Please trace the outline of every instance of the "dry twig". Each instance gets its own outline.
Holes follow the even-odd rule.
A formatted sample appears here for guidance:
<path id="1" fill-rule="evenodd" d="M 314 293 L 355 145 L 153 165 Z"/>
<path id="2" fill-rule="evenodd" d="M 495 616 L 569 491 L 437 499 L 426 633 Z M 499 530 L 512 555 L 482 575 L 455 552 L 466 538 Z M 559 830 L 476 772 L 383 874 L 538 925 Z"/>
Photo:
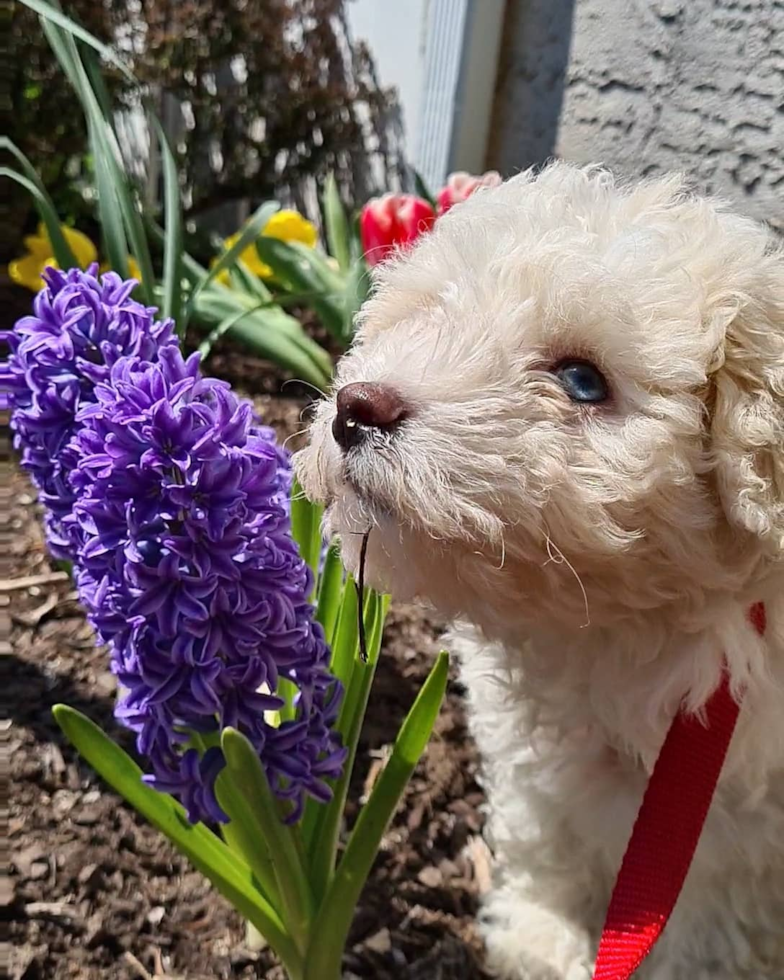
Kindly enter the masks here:
<path id="1" fill-rule="evenodd" d="M 51 571 L 53 572 L 44 573 L 37 575 L 27 576 L 14 579 L 6 579 L 0 580 L 0 594 L 3 593 L 22 590 L 37 586 L 45 585 L 68 581 L 69 577 L 68 573 L 64 571 Z"/>

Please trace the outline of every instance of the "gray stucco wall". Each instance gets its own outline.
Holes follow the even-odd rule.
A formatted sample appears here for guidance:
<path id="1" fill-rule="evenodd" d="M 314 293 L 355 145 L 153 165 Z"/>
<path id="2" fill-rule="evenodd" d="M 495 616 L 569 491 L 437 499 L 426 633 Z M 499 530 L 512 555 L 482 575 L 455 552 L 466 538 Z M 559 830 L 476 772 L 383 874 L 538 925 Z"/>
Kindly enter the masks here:
<path id="1" fill-rule="evenodd" d="M 670 170 L 686 170 L 701 189 L 735 200 L 743 210 L 784 230 L 784 0 L 509 0 L 487 164 L 508 174 L 555 155 L 581 163 L 600 162 L 632 177 Z"/>

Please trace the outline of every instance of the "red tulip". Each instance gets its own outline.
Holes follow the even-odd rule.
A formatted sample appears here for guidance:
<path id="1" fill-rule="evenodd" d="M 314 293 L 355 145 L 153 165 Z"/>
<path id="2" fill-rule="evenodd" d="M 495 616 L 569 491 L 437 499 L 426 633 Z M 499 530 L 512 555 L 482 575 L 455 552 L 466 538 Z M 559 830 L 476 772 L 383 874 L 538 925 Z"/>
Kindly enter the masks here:
<path id="1" fill-rule="evenodd" d="M 497 171 L 489 171 L 479 177 L 463 172 L 456 172 L 449 175 L 446 186 L 439 192 L 437 199 L 439 216 L 443 214 L 456 204 L 464 201 L 480 187 L 496 187 L 503 181 L 500 175 Z"/>
<path id="2" fill-rule="evenodd" d="M 388 194 L 369 201 L 362 210 L 360 222 L 361 240 L 366 259 L 369 265 L 375 265 L 381 262 L 395 249 L 408 247 L 423 233 L 430 230 L 436 219 L 435 211 L 427 201 L 410 194 Z"/>

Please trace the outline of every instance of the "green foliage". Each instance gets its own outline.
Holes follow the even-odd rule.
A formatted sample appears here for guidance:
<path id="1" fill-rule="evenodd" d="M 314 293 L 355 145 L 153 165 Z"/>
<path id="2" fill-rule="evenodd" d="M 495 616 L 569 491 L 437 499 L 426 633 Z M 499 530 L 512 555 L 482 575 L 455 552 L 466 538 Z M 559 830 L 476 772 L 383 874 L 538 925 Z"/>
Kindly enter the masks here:
<path id="1" fill-rule="evenodd" d="M 350 754 L 343 774 L 333 787 L 333 799 L 326 805 L 309 798 L 300 825 L 285 824 L 286 807 L 273 796 L 256 752 L 244 736 L 232 729 L 223 730 L 221 742 L 227 763 L 218 780 L 217 795 L 230 821 L 223 829 L 223 840 L 202 824 L 190 825 L 181 806 L 171 797 L 143 785 L 140 768 L 93 723 L 74 710 L 59 704 L 53 711 L 58 724 L 83 757 L 122 796 L 166 836 L 264 936 L 281 959 L 292 980 L 339 980 L 342 953 L 357 902 L 383 837 L 431 733 L 446 688 L 448 660 L 442 652 L 412 706 L 395 741 L 389 758 L 339 855 L 340 830 L 357 747 L 380 650 L 388 599 L 372 592 L 362 597 L 368 658 L 364 663 L 358 649 L 358 599 L 353 579 L 341 575 L 336 550 L 330 549 L 316 590 L 317 616 L 332 641 L 332 669 L 344 684 L 345 694 L 338 724 Z M 302 553 L 317 571 L 321 509 L 305 501 L 297 487 L 293 496 L 293 527 Z"/>
<path id="2" fill-rule="evenodd" d="M 53 710 L 54 717 L 64 734 L 84 758 L 108 784 L 146 819 L 169 839 L 215 886 L 272 944 L 283 961 L 290 965 L 294 978 L 301 960 L 279 915 L 266 896 L 260 882 L 243 858 L 203 824 L 190 825 L 183 808 L 170 795 L 158 792 L 142 783 L 142 772 L 132 759 L 83 714 L 65 705 L 56 705 Z"/>
<path id="3" fill-rule="evenodd" d="M 211 271 L 205 269 L 183 250 L 181 202 L 174 159 L 158 119 L 152 116 L 152 124 L 161 144 L 164 176 L 166 229 L 159 234 L 152 217 L 146 214 L 135 184 L 123 165 L 119 141 L 112 119 L 109 94 L 94 57 L 101 44 L 93 39 L 85 45 L 85 31 L 45 0 L 23 0 L 33 5 L 41 17 L 41 26 L 82 107 L 87 126 L 90 151 L 94 163 L 98 210 L 106 253 L 113 269 L 127 277 L 129 256 L 133 256 L 141 269 L 140 300 L 159 303 L 169 315 L 177 315 L 179 332 L 183 337 L 190 317 L 212 329 L 205 354 L 219 335 L 232 332 L 244 343 L 317 388 L 327 384 L 331 375 L 331 362 L 325 351 L 306 334 L 299 322 L 266 298 L 260 302 L 259 295 L 265 296 L 261 284 L 252 288 L 253 295 L 219 285 L 215 279 L 224 268 L 237 267 L 237 255 L 256 237 L 278 204 L 262 204 L 234 247 L 225 252 Z M 29 191 L 53 237 L 53 245 L 66 258 L 53 205 L 31 162 L 9 142 L 8 146 L 22 169 L 10 175 Z M 157 286 L 150 240 L 163 246 L 163 284 Z"/>
<path id="4" fill-rule="evenodd" d="M 321 510 L 307 501 L 296 486 L 292 503 L 292 527 L 299 549 L 314 572 L 316 614 L 332 646 L 331 669 L 345 690 L 337 725 L 349 753 L 345 771 L 334 783 L 329 805 L 309 799 L 299 826 L 285 824 L 285 810 L 270 791 L 263 769 L 250 744 L 238 731 L 224 730 L 221 742 L 226 762 L 215 789 L 229 820 L 220 837 L 203 825 L 191 826 L 176 800 L 143 785 L 139 767 L 84 716 L 65 706 L 55 708 L 57 723 L 87 761 L 120 794 L 167 837 L 266 938 L 294 980 L 339 980 L 341 955 L 356 904 L 383 834 L 430 734 L 446 685 L 447 658 L 442 654 L 406 719 L 389 761 L 340 857 L 340 832 L 360 734 L 380 653 L 388 599 L 372 592 L 360 596 L 351 576 L 343 576 L 336 550 L 330 547 L 319 575 Z M 231 246 L 222 250 L 209 270 L 184 249 L 181 189 L 176 160 L 157 118 L 150 121 L 162 149 L 165 229 L 148 213 L 124 164 L 107 86 L 95 60 L 102 45 L 46 0 L 24 0 L 40 14 L 43 30 L 84 112 L 105 250 L 115 270 L 124 276 L 131 256 L 141 267 L 140 299 L 157 304 L 175 319 L 182 338 L 191 321 L 209 330 L 199 347 L 206 358 L 219 337 L 229 334 L 316 387 L 330 383 L 332 360 L 284 307 L 299 304 L 315 309 L 339 346 L 350 342 L 354 316 L 370 286 L 354 223 L 348 220 L 333 177 L 327 181 L 324 200 L 327 237 L 337 262 L 317 250 L 263 235 L 277 202 L 262 203 Z M 3 145 L 17 164 L 5 172 L 28 191 L 49 231 L 57 261 L 66 266 L 74 262 L 60 228 L 56 206 L 31 160 L 9 140 Z M 254 275 L 240 258 L 252 243 L 273 274 L 267 282 Z M 290 685 L 280 682 L 281 722 L 297 716 Z M 366 640 L 366 660 L 360 652 L 360 616 Z M 195 734 L 191 742 L 202 752 L 208 747 Z M 163 253 L 162 277 L 156 277 L 156 262 Z"/>
<path id="5" fill-rule="evenodd" d="M 344 273 L 349 270 L 351 263 L 351 253 L 350 230 L 334 174 L 330 173 L 327 177 L 323 197 L 323 205 L 325 218 L 326 234 L 330 252 L 337 261 L 339 269 Z"/>
<path id="6" fill-rule="evenodd" d="M 3 6 L 3 58 L 5 85 L 4 133 L 28 160 L 47 190 L 54 209 L 64 223 L 77 226 L 92 235 L 94 228 L 92 217 L 93 205 L 83 194 L 84 184 L 92 180 L 85 119 L 73 110 L 73 96 L 65 82 L 63 72 L 40 28 L 35 12 L 17 0 Z M 22 237 L 31 227 L 33 199 L 24 193 L 4 196 L 0 218 L 7 232 L 0 247 L 0 264 L 20 254 Z M 68 0 L 68 9 L 93 34 L 105 37 L 110 29 L 111 15 L 106 5 L 89 0 Z M 120 94 L 125 85 L 113 69 L 106 79 L 113 96 Z M 117 7 L 126 12 L 124 0 L 117 0 Z"/>
<path id="7" fill-rule="evenodd" d="M 155 93 L 159 114 L 166 107 L 177 175 L 189 219 L 224 202 L 249 201 L 253 207 L 285 185 L 292 200 L 302 205 L 314 178 L 321 182 L 332 171 L 345 197 L 360 201 L 375 190 L 362 134 L 369 129 L 379 150 L 373 154 L 385 180 L 394 178 L 399 166 L 394 95 L 379 88 L 372 59 L 364 46 L 352 42 L 345 29 L 345 0 L 224 0 L 194 0 L 184 6 L 179 0 L 142 0 L 141 5 L 122 0 L 67 0 L 51 5 L 45 0 L 13 0 L 3 8 L 3 51 L 10 105 L 6 114 L 6 135 L 23 151 L 41 177 L 62 220 L 95 238 L 94 205 L 90 192 L 95 176 L 85 119 L 72 111 L 72 101 L 59 63 L 38 26 L 37 16 L 48 7 L 55 24 L 75 23 L 75 38 L 101 55 L 111 105 L 126 109 L 138 104 L 140 92 Z M 31 204 L 24 194 L 6 198 L 2 223 L 13 232 L 5 237 L 0 263 L 19 254 L 22 235 L 29 227 Z M 116 54 L 115 39 L 123 35 L 123 57 Z M 219 166 L 209 147 L 220 147 Z M 304 27 L 309 43 L 299 42 Z"/>
<path id="8" fill-rule="evenodd" d="M 256 242 L 256 248 L 261 259 L 272 268 L 276 277 L 286 291 L 307 297 L 307 304 L 314 309 L 329 332 L 339 341 L 343 341 L 343 323 L 342 298 L 345 291 L 345 282 L 343 277 L 333 272 L 319 253 L 296 242 L 287 243 L 271 237 L 261 236 Z"/>
<path id="9" fill-rule="evenodd" d="M 20 167 L 19 172 L 9 168 L 0 168 L 0 175 L 13 180 L 28 192 L 47 231 L 52 247 L 54 257 L 62 268 L 75 265 L 76 261 L 61 229 L 61 225 L 53 202 L 44 185 L 32 164 L 20 149 L 8 137 L 1 137 L 0 142 L 0 149 L 7 152 L 14 157 Z"/>
<path id="10" fill-rule="evenodd" d="M 111 267 L 125 278 L 132 257 L 140 269 L 139 299 L 161 306 L 163 314 L 174 318 L 182 339 L 191 320 L 208 332 L 198 347 L 206 359 L 219 338 L 229 335 L 316 388 L 326 388 L 332 375 L 331 359 L 283 307 L 310 307 L 329 331 L 338 350 L 347 347 L 353 335 L 355 317 L 370 288 L 370 275 L 362 258 L 356 223 L 348 220 L 334 172 L 327 173 L 323 197 L 325 233 L 334 261 L 318 250 L 263 235 L 265 225 L 277 204 L 266 202 L 259 207 L 231 247 L 222 251 L 208 270 L 184 250 L 182 175 L 160 120 L 151 112 L 148 121 L 160 148 L 165 229 L 158 228 L 125 165 L 112 104 L 112 79 L 131 86 L 136 82 L 129 66 L 110 48 L 48 0 L 20 0 L 39 15 L 44 36 L 82 107 L 104 253 Z M 5 173 L 26 189 L 47 228 L 56 258 L 63 267 L 73 262 L 60 230 L 62 216 L 34 162 L 8 139 L 3 147 L 11 153 L 20 169 L 6 168 Z M 274 273 L 269 283 L 262 282 L 239 258 L 251 244 Z M 115 74 L 108 79 L 100 70 L 97 59 L 99 53 Z"/>
<path id="11" fill-rule="evenodd" d="M 181 337 L 184 337 L 187 321 L 181 317 L 183 230 L 183 220 L 177 167 L 175 159 L 160 121 L 154 115 L 151 120 L 159 142 L 163 164 L 164 189 L 165 237 L 163 277 L 163 291 L 162 312 L 165 317 L 170 317 L 177 323 Z"/>

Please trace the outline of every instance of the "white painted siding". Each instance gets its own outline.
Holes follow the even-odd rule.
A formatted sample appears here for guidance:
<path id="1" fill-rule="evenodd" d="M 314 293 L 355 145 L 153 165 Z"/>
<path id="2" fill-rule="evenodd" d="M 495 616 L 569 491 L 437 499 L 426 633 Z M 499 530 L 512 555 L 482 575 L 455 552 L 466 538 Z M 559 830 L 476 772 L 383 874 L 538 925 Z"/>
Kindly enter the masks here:
<path id="1" fill-rule="evenodd" d="M 348 20 L 354 39 L 366 41 L 374 57 L 382 86 L 395 86 L 402 107 L 409 154 L 413 151 L 413 137 L 419 125 L 423 86 L 423 62 L 426 8 L 429 0 L 352 0 L 347 4 Z"/>
<path id="2" fill-rule="evenodd" d="M 353 36 L 366 40 L 376 60 L 382 85 L 394 85 L 398 90 L 407 135 L 406 144 L 408 158 L 432 189 L 439 188 L 452 170 L 483 171 L 496 76 L 496 68 L 506 0 L 356 0 L 347 6 Z"/>

